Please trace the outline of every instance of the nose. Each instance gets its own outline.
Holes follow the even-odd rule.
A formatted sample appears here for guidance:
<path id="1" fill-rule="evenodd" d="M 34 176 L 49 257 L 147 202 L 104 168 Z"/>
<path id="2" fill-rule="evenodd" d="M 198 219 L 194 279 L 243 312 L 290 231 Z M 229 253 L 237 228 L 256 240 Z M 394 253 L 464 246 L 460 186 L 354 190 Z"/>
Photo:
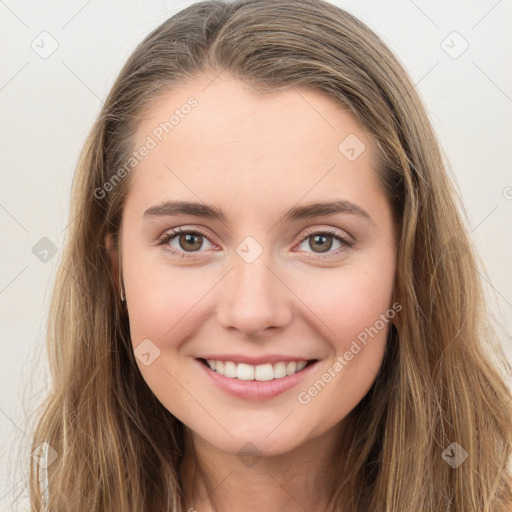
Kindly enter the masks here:
<path id="1" fill-rule="evenodd" d="M 255 261 L 250 264 L 236 254 L 233 259 L 234 267 L 224 280 L 224 285 L 221 291 L 220 303 L 217 309 L 217 319 L 224 328 L 239 331 L 242 337 L 252 339 L 275 333 L 277 329 L 282 328 L 290 323 L 292 316 L 292 308 L 291 299 L 293 295 L 279 271 L 264 251 Z"/>

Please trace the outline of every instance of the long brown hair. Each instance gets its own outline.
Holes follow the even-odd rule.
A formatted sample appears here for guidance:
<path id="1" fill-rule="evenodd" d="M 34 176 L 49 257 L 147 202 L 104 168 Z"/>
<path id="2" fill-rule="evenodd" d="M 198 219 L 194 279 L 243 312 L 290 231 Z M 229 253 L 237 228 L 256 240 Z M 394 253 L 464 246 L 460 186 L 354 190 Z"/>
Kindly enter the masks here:
<path id="1" fill-rule="evenodd" d="M 184 446 L 183 425 L 155 397 L 142 378 L 133 355 L 126 315 L 120 304 L 118 283 L 111 267 L 104 236 L 118 233 L 130 178 L 118 173 L 133 151 L 133 135 L 139 119 L 159 96 L 201 73 L 227 73 L 263 93 L 297 86 L 322 91 L 354 113 L 377 144 L 381 162 L 378 176 L 392 205 L 399 234 L 395 298 L 403 307 L 390 336 L 382 368 L 371 390 L 349 415 L 348 450 L 340 455 L 328 511 L 359 512 L 510 512 L 512 505 L 510 462 L 512 439 L 512 405 L 502 373 L 507 365 L 489 322 L 478 273 L 480 267 L 464 226 L 458 195 L 448 175 L 444 159 L 417 91 L 401 65 L 377 35 L 350 14 L 322 0 L 246 0 L 227 2 L 212 0 L 191 5 L 164 22 L 137 47 L 119 74 L 86 141 L 73 182 L 70 226 L 52 298 L 48 331 L 48 354 L 53 386 L 41 407 L 32 442 L 33 451 L 46 442 L 59 456 L 47 467 L 45 485 L 41 486 L 41 468 L 33 459 L 30 468 L 30 498 L 32 511 L 78 511 L 154 512 L 158 503 L 167 503 L 168 510 L 181 511 L 182 486 L 178 474 Z M 466 453 L 468 458 L 456 467 L 447 461 Z"/>

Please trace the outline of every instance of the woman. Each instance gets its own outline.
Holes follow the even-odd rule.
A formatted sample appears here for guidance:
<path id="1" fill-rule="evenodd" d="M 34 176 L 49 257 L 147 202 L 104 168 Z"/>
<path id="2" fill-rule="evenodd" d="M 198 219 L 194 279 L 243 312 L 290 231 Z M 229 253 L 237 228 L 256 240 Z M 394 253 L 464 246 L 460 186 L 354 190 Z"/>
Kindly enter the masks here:
<path id="1" fill-rule="evenodd" d="M 509 392 L 501 374 L 506 363 L 488 327 L 476 263 L 438 147 L 422 103 L 401 65 L 374 33 L 348 13 L 321 0 L 245 0 L 234 2 L 207 1 L 191 5 L 162 24 L 139 45 L 120 73 L 89 136 L 77 170 L 72 199 L 73 221 L 53 296 L 49 340 L 54 385 L 34 436 L 33 449 L 48 442 L 47 486 L 40 488 L 41 469 L 35 462 L 31 469 L 31 497 L 33 510 L 129 511 L 297 510 L 320 511 L 509 511 L 512 506 L 510 463 L 512 411 Z M 501 370 L 495 367 L 490 351 L 500 356 Z"/>

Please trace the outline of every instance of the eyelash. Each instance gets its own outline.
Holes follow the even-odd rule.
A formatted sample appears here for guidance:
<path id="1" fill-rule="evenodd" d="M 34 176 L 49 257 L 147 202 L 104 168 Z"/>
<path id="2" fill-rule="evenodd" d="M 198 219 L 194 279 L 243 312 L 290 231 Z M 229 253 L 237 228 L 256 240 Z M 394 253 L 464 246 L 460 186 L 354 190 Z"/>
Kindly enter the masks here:
<path id="1" fill-rule="evenodd" d="M 348 248 L 351 248 L 355 245 L 353 241 L 340 234 L 340 233 L 334 230 L 328 228 L 323 230 L 313 231 L 307 231 L 304 237 L 300 240 L 299 245 L 314 235 L 327 235 L 332 237 L 342 243 L 344 247 L 340 247 L 336 251 L 323 254 L 319 253 L 312 253 L 317 255 L 314 258 L 321 259 L 329 258 Z M 157 242 L 157 246 L 163 246 L 169 242 L 178 235 L 183 234 L 189 234 L 200 235 L 208 239 L 208 235 L 198 229 L 177 228 L 165 233 Z M 196 251 L 189 253 L 175 250 L 169 247 L 164 247 L 164 250 L 174 255 L 179 255 L 182 259 L 186 258 L 193 257 L 196 252 L 204 252 L 202 251 Z"/>

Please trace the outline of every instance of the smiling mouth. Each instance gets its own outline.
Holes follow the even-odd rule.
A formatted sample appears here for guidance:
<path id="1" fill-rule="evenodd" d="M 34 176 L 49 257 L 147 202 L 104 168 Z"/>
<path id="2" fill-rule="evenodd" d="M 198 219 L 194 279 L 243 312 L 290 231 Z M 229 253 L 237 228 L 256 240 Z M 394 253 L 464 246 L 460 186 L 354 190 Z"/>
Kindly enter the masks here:
<path id="1" fill-rule="evenodd" d="M 278 380 L 283 378 L 300 372 L 317 361 L 316 359 L 293 362 L 284 362 L 269 363 L 258 365 L 254 365 L 243 363 L 236 363 L 232 361 L 222 361 L 199 358 L 198 360 L 214 372 L 225 377 L 245 381 L 265 381 Z"/>

